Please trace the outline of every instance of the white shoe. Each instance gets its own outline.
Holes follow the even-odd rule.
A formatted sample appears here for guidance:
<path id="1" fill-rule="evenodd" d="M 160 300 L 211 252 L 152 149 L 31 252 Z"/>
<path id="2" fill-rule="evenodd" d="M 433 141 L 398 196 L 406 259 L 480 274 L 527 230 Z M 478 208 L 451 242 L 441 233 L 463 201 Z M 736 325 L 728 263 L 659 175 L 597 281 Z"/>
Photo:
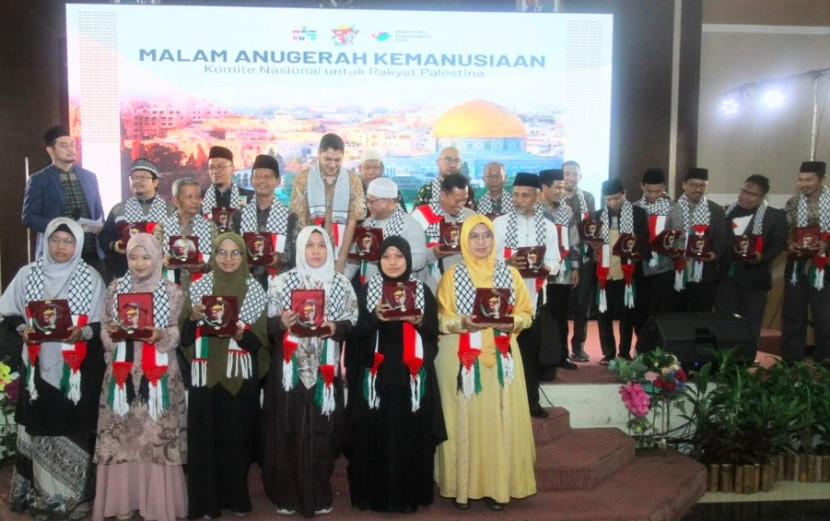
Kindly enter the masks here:
<path id="1" fill-rule="evenodd" d="M 296 511 L 292 509 L 277 507 L 276 512 L 281 515 L 292 515 L 296 513 Z"/>
<path id="2" fill-rule="evenodd" d="M 332 506 L 328 506 L 328 507 L 316 510 L 314 515 L 321 515 L 330 514 L 332 511 Z"/>

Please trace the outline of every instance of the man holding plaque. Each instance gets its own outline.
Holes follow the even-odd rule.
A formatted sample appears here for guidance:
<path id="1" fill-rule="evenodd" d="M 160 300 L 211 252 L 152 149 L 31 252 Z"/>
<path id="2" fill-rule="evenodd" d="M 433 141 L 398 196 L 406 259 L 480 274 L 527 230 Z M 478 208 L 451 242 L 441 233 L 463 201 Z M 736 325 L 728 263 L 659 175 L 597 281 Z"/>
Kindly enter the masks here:
<path id="1" fill-rule="evenodd" d="M 373 228 L 382 230 L 382 240 L 394 236 L 403 237 L 410 245 L 412 259 L 411 272 L 416 273 L 423 269 L 426 264 L 426 246 L 424 242 L 424 233 L 413 217 L 406 213 L 403 208 L 399 206 L 399 192 L 396 183 L 389 178 L 378 177 L 369 183 L 366 196 L 367 208 L 370 213 L 369 217 L 363 221 L 362 228 Z M 356 260 L 350 259 L 345 274 L 351 281 L 358 272 L 360 285 L 371 279 L 378 272 L 377 259 L 366 259 Z M 380 241 L 375 248 L 379 249 Z"/>
<path id="2" fill-rule="evenodd" d="M 598 328 L 603 357 L 599 363 L 606 366 L 616 356 L 631 360 L 632 333 L 640 331 L 643 324 L 641 311 L 642 303 L 635 290 L 642 278 L 642 264 L 650 254 L 647 244 L 648 230 L 648 217 L 645 210 L 626 201 L 626 192 L 621 181 L 616 178 L 605 181 L 602 186 L 604 208 L 596 212 L 595 217 L 602 224 L 598 232 L 603 242 L 594 252 L 598 298 Z M 613 321 L 616 316 L 620 317 L 619 328 L 620 338 L 618 347 L 613 330 Z M 635 244 L 633 248 L 625 244 L 633 239 Z"/>
<path id="3" fill-rule="evenodd" d="M 676 206 L 669 211 L 666 228 L 682 230 L 686 236 L 687 250 L 685 254 L 679 254 L 675 260 L 675 278 L 673 287 L 677 292 L 670 301 L 674 303 L 674 311 L 696 311 L 711 312 L 714 304 L 715 296 L 715 286 L 720 274 L 720 261 L 728 250 L 730 237 L 722 207 L 706 198 L 706 193 L 708 186 L 708 170 L 703 168 L 692 168 L 687 171 L 682 187 L 684 192 L 678 199 Z"/>
<path id="4" fill-rule="evenodd" d="M 587 335 L 587 325 L 594 299 L 594 275 L 595 267 L 593 259 L 589 254 L 587 244 L 583 242 L 580 246 L 581 254 L 581 262 L 579 268 L 579 278 L 583 283 L 575 285 L 570 293 L 569 308 L 573 316 L 574 324 L 574 329 L 571 341 L 571 351 L 579 356 L 575 359 L 588 358 L 584 354 L 584 346 Z M 593 215 L 595 211 L 595 200 L 592 194 L 579 188 L 579 183 L 582 177 L 580 164 L 575 161 L 565 161 L 562 166 L 564 177 L 564 201 L 572 210 L 577 223 Z"/>
<path id="5" fill-rule="evenodd" d="M 335 249 L 335 270 L 342 275 L 346 267 L 348 253 L 352 245 L 356 225 L 365 215 L 364 195 L 362 182 L 356 174 L 348 172 L 342 165 L 346 146 L 340 136 L 330 133 L 322 136 L 318 149 L 317 164 L 297 174 L 293 182 L 290 209 L 292 213 L 297 213 L 300 228 L 312 225 L 323 227 L 328 234 Z"/>
<path id="6" fill-rule="evenodd" d="M 586 362 L 590 360 L 584 350 L 575 351 L 568 357 L 569 315 L 568 301 L 572 290 L 580 283 L 579 272 L 580 256 L 579 237 L 573 212 L 570 206 L 562 203 L 564 188 L 564 172 L 560 169 L 542 170 L 539 175 L 541 184 L 540 201 L 545 210 L 545 217 L 553 223 L 556 229 L 560 253 L 560 270 L 548 278 L 547 293 L 547 304 L 556 326 L 555 330 L 558 335 L 558 341 L 561 351 L 558 358 L 567 361 L 562 363 L 563 367 L 570 368 L 574 361 Z M 541 381 L 555 379 L 555 368 L 542 371 Z"/>
<path id="7" fill-rule="evenodd" d="M 191 282 L 210 270 L 210 254 L 213 241 L 217 235 L 217 229 L 213 222 L 200 214 L 202 199 L 200 187 L 196 179 L 188 177 L 176 179 L 172 186 L 173 202 L 177 211 L 163 219 L 158 225 L 162 238 L 161 242 L 164 255 L 163 265 L 165 269 L 165 277 L 180 285 L 186 298 L 189 296 L 189 289 Z M 195 261 L 192 254 L 183 256 L 177 247 L 179 241 L 190 241 L 195 237 L 196 248 Z"/>
<path id="8" fill-rule="evenodd" d="M 203 192 L 202 215 L 212 219 L 222 233 L 230 230 L 230 218 L 233 213 L 248 204 L 255 194 L 250 190 L 239 187 L 233 179 L 233 173 L 234 169 L 232 152 L 227 148 L 219 146 L 212 146 L 209 151 L 208 170 L 212 185 Z"/>
<path id="9" fill-rule="evenodd" d="M 148 159 L 140 158 L 133 161 L 128 179 L 132 196 L 124 202 L 116 204 L 110 212 L 98 238 L 100 246 L 107 254 L 109 279 L 123 277 L 127 270 L 125 250 L 128 237 L 124 237 L 125 229 L 137 224 L 144 228 L 137 231 L 153 234 L 156 224 L 173 214 L 176 209 L 173 205 L 163 200 L 157 193 L 158 183 L 158 167 Z"/>
<path id="10" fill-rule="evenodd" d="M 517 269 L 522 276 L 528 291 L 534 318 L 531 327 L 521 332 L 517 338 L 525 368 L 525 380 L 531 412 L 535 416 L 544 416 L 544 410 L 539 407 L 539 383 L 542 369 L 539 362 L 541 342 L 540 331 L 540 321 L 551 320 L 547 308 L 542 305 L 543 298 L 540 292 L 546 285 L 548 275 L 556 275 L 559 270 L 560 255 L 556 225 L 544 217 L 542 205 L 537 203 L 541 185 L 538 175 L 530 173 L 517 173 L 512 186 L 513 211 L 496 218 L 493 222 L 496 239 L 496 258 Z M 542 267 L 534 272 L 530 267 L 532 255 L 539 257 L 544 249 Z M 567 360 L 569 368 L 576 368 L 575 364 Z"/>
<path id="11" fill-rule="evenodd" d="M 748 177 L 740 189 L 737 201 L 726 207 L 726 217 L 733 236 L 730 253 L 724 257 L 722 278 L 716 289 L 715 311 L 720 314 L 742 316 L 753 326 L 753 339 L 759 339 L 763 315 L 768 293 L 772 286 L 772 262 L 786 248 L 788 231 L 785 211 L 768 206 L 765 197 L 770 188 L 769 180 L 764 176 L 755 174 Z"/>
<path id="12" fill-rule="evenodd" d="M 469 183 L 463 175 L 456 173 L 443 178 L 440 184 L 440 201 L 418 206 L 414 209 L 411 215 L 418 224 L 426 238 L 426 260 L 425 267 L 417 274 L 418 278 L 427 284 L 433 292 L 437 289 L 437 284 L 444 271 L 461 261 L 460 249 L 450 249 L 447 244 L 442 243 L 442 223 L 459 225 L 467 218 L 475 213 L 471 210 L 465 207 Z"/>
<path id="13" fill-rule="evenodd" d="M 644 318 L 655 315 L 666 309 L 666 303 L 673 299 L 674 263 L 671 257 L 652 250 L 651 259 L 642 265 L 643 277 L 640 291 L 643 304 Z M 667 215 L 675 204 L 666 193 L 667 181 L 665 171 L 661 168 L 647 168 L 644 173 L 641 182 L 642 198 L 633 204 L 644 209 L 648 215 L 649 229 L 649 234 L 647 238 L 650 244 L 662 233 L 666 230 Z"/>
<path id="14" fill-rule="evenodd" d="M 281 182 L 278 163 L 274 157 L 267 155 L 258 155 L 253 163 L 251 181 L 255 190 L 255 204 L 248 204 L 240 211 L 234 214 L 232 220 L 232 228 L 238 234 L 244 237 L 250 249 L 259 241 L 260 245 L 259 255 L 249 256 L 251 272 L 255 279 L 267 290 L 269 277 L 283 272 L 293 267 L 294 261 L 293 246 L 297 231 L 297 215 L 289 213 L 288 209 L 275 195 L 275 191 Z"/>
<path id="15" fill-rule="evenodd" d="M 483 177 L 487 187 L 487 191 L 480 199 L 477 206 L 478 213 L 485 215 L 492 219 L 500 215 L 507 214 L 513 210 L 513 203 L 511 195 L 505 193 L 504 188 L 506 180 L 506 174 L 504 164 L 497 162 L 491 162 L 484 166 Z"/>
<path id="16" fill-rule="evenodd" d="M 814 359 L 826 367 L 830 367 L 830 301 L 826 266 L 828 250 L 828 235 L 830 231 L 830 191 L 824 184 L 827 165 L 823 162 L 810 161 L 802 163 L 797 178 L 797 185 L 800 193 L 790 198 L 784 205 L 790 230 L 790 238 L 788 242 L 788 258 L 785 274 L 785 281 L 781 343 L 783 359 L 789 361 L 803 360 L 805 353 L 808 307 L 811 314 L 815 340 Z M 809 237 L 809 247 L 804 247 L 805 239 Z"/>

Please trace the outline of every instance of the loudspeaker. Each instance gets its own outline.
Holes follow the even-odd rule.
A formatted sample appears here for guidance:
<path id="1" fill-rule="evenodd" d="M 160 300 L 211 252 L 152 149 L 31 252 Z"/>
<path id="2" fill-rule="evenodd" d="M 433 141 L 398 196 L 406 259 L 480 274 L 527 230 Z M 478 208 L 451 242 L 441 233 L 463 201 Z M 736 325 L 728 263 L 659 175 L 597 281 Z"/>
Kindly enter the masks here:
<path id="1" fill-rule="evenodd" d="M 652 317 L 646 323 L 638 336 L 636 348 L 638 353 L 649 352 L 658 347 L 677 356 L 683 367 L 687 369 L 697 369 L 704 364 L 714 359 L 714 352 L 737 347 L 737 358 L 750 362 L 755 360 L 758 339 L 753 337 L 753 327 L 742 317 L 700 312 L 686 312 L 684 313 L 667 313 Z"/>

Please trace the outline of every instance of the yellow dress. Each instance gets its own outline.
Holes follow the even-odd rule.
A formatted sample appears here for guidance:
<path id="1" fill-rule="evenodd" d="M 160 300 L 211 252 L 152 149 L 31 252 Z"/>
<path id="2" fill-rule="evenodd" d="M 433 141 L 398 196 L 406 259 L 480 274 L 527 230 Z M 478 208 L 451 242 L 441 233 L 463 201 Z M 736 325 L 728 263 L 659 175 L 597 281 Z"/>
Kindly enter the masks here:
<path id="1" fill-rule="evenodd" d="M 457 313 L 454 285 L 455 266 L 442 277 L 437 290 L 439 319 L 441 332 L 438 355 L 435 362 L 448 439 L 439 446 L 436 454 L 435 475 L 441 496 L 452 498 L 463 503 L 470 499 L 489 497 L 500 503 L 507 503 L 512 498 L 523 498 L 537 493 L 534 466 L 536 455 L 522 362 L 515 335 L 531 325 L 532 313 L 528 291 L 520 275 L 514 268 L 510 268 L 515 290 L 514 316 L 515 330 L 510 342 L 515 374 L 512 384 L 503 389 L 499 382 L 492 328 L 482 330 L 482 351 L 479 357 L 481 392 L 467 400 L 458 389 L 460 317 Z"/>

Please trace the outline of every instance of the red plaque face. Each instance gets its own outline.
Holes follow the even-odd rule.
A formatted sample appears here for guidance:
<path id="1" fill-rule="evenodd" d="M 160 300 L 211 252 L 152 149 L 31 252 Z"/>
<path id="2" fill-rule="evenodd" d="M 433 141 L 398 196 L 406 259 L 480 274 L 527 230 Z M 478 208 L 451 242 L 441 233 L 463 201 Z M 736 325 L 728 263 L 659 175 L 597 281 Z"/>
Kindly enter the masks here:
<path id="1" fill-rule="evenodd" d="M 699 259 L 705 257 L 711 249 L 711 239 L 708 234 L 698 235 L 699 234 L 689 235 L 688 239 L 686 255 L 692 258 Z"/>
<path id="2" fill-rule="evenodd" d="M 440 225 L 440 240 L 441 250 L 448 252 L 461 252 L 460 242 L 461 223 L 450 223 L 443 220 Z"/>
<path id="3" fill-rule="evenodd" d="M 52 341 L 57 341 L 65 338 L 70 335 L 70 329 L 73 325 L 72 321 L 71 312 L 67 300 L 63 299 L 57 300 L 41 300 L 29 302 L 27 306 L 29 315 L 31 318 L 31 325 L 34 330 L 29 336 L 30 340 L 35 342 Z"/>
<path id="4" fill-rule="evenodd" d="M 117 295 L 117 316 L 116 321 L 120 327 L 119 331 L 111 334 L 112 340 L 138 339 L 147 338 L 152 335 L 153 319 L 153 306 L 152 293 L 125 293 Z"/>
<path id="5" fill-rule="evenodd" d="M 756 252 L 757 236 L 749 234 L 744 234 L 733 237 L 731 255 L 732 259 L 737 260 L 745 260 L 754 257 Z"/>
<path id="6" fill-rule="evenodd" d="M 793 240 L 796 251 L 790 253 L 788 257 L 792 259 L 808 259 L 814 257 L 818 252 L 820 248 L 820 242 L 822 238 L 820 227 L 817 225 L 801 227 L 796 228 L 795 235 Z"/>
<path id="7" fill-rule="evenodd" d="M 237 330 L 238 315 L 239 311 L 238 300 L 236 296 L 206 295 L 202 297 L 202 304 L 205 306 L 203 323 L 200 327 L 200 330 L 203 335 L 226 336 L 231 336 L 235 334 Z"/>
<path id="8" fill-rule="evenodd" d="M 122 221 L 119 225 L 121 239 L 125 246 L 133 236 L 142 233 L 152 233 L 153 228 L 155 227 L 155 223 L 143 222 L 128 223 Z"/>
<path id="9" fill-rule="evenodd" d="M 211 216 L 214 223 L 221 231 L 226 231 L 230 228 L 231 218 L 235 211 L 234 209 L 227 207 L 214 207 L 211 212 Z"/>
<path id="10" fill-rule="evenodd" d="M 521 247 L 517 249 L 516 254 L 524 257 L 526 264 L 526 269 L 519 270 L 522 278 L 540 278 L 547 277 L 548 271 L 544 266 L 544 257 L 546 250 L 546 246 L 533 246 L 529 247 Z"/>
<path id="11" fill-rule="evenodd" d="M 636 234 L 628 233 L 622 233 L 612 249 L 612 254 L 619 256 L 623 259 L 632 260 L 640 260 L 641 258 L 640 243 L 642 238 Z"/>
<path id="12" fill-rule="evenodd" d="M 415 281 L 405 281 L 401 282 L 384 282 L 382 289 L 382 302 L 390 307 L 383 312 L 384 318 L 395 319 L 415 318 L 422 314 L 422 310 L 416 307 L 416 299 L 415 295 L 417 284 Z"/>
<path id="13" fill-rule="evenodd" d="M 273 261 L 273 234 L 266 232 L 246 232 L 242 234 L 246 245 L 246 251 L 249 264 L 271 264 Z"/>
<path id="14" fill-rule="evenodd" d="M 325 307 L 325 292 L 321 289 L 313 290 L 293 290 L 291 307 L 296 316 L 296 323 L 291 329 L 292 333 L 298 336 L 320 336 L 328 332 L 325 328 L 319 327 L 324 323 Z"/>
<path id="15" fill-rule="evenodd" d="M 665 229 L 650 241 L 650 246 L 653 252 L 666 255 L 671 255 L 679 252 L 683 254 L 683 234 L 682 230 L 676 229 Z"/>
<path id="16" fill-rule="evenodd" d="M 349 253 L 349 258 L 355 260 L 365 260 L 374 262 L 378 260 L 380 246 L 383 240 L 383 234 L 380 228 L 358 226 L 355 228 L 354 247 L 353 251 Z"/>
<path id="17" fill-rule="evenodd" d="M 487 327 L 491 327 L 505 325 L 513 323 L 513 318 L 510 314 L 509 301 L 509 289 L 505 288 L 477 288 L 474 303 L 472 315 L 476 323 Z"/>
<path id="18" fill-rule="evenodd" d="M 198 257 L 198 237 L 194 236 L 182 236 L 176 235 L 169 237 L 170 258 L 169 263 L 174 265 L 191 264 L 196 264 L 199 262 Z"/>

